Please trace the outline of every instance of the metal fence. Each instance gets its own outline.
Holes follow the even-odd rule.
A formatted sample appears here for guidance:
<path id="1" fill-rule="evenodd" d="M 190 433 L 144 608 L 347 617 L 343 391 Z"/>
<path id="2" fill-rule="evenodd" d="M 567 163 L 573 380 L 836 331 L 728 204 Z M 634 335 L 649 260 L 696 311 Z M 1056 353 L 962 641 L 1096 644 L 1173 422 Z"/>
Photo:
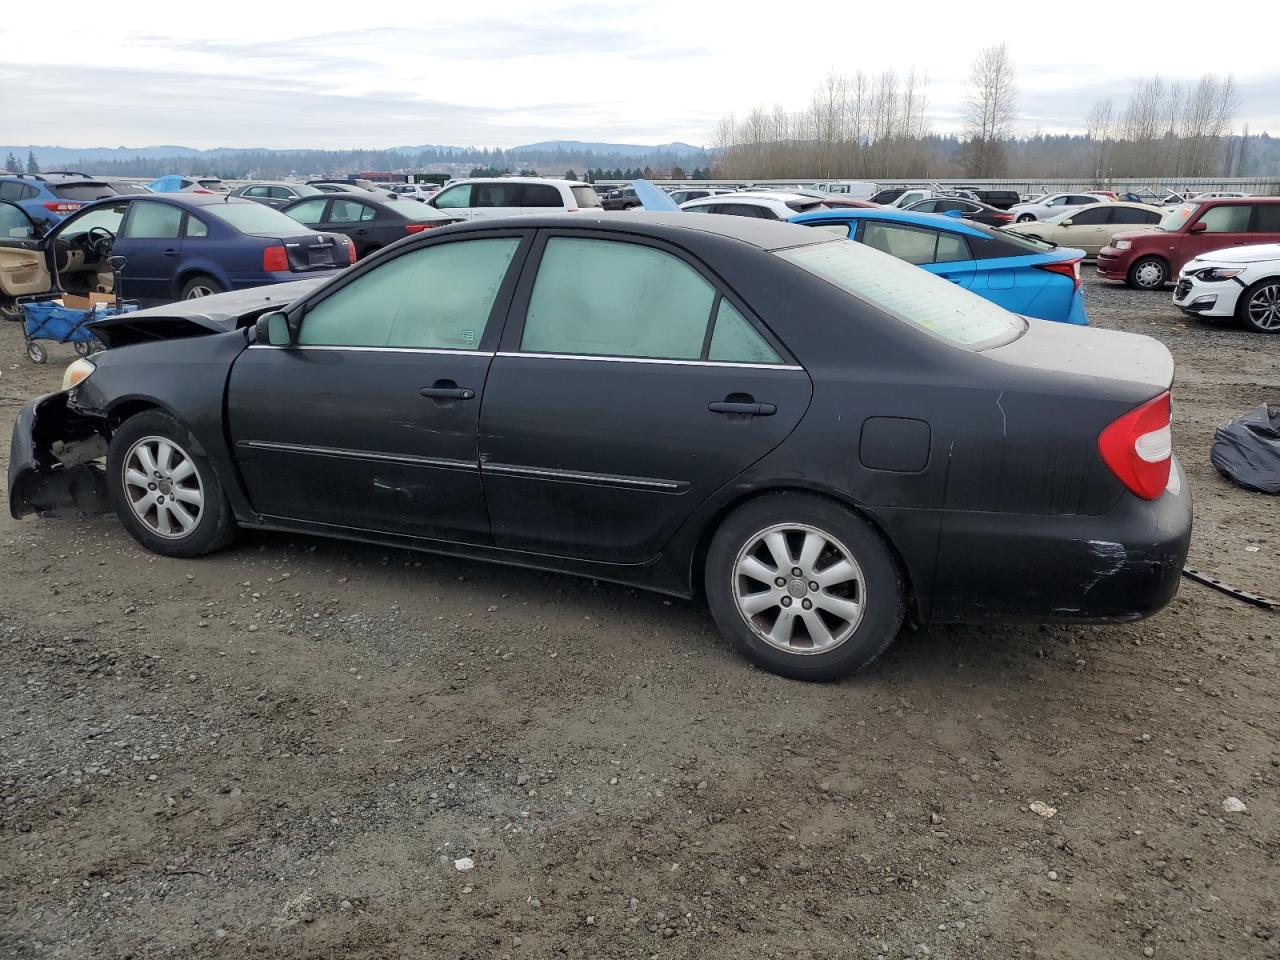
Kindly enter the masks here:
<path id="1" fill-rule="evenodd" d="M 1021 195 L 1104 189 L 1119 193 L 1170 192 L 1185 194 L 1219 191 L 1231 191 L 1261 196 L 1280 195 L 1280 177 L 1222 178 L 1176 178 L 1044 178 L 1040 179 L 1020 178 L 988 179 L 959 178 L 945 179 L 910 179 L 876 178 L 871 181 L 882 187 L 970 187 L 1016 191 Z M 672 180 L 653 180 L 660 186 L 696 187 L 701 186 L 734 187 L 747 183 L 757 186 L 784 187 L 810 187 L 817 182 L 833 182 L 831 178 L 782 179 L 678 181 Z M 601 180 L 597 186 L 621 186 L 631 182 L 620 180 Z"/>

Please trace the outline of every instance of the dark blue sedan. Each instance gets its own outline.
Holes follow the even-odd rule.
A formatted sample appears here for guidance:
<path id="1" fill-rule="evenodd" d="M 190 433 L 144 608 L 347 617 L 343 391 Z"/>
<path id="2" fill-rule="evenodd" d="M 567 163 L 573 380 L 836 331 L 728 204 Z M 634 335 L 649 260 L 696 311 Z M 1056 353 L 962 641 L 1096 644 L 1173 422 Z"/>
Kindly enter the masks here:
<path id="1" fill-rule="evenodd" d="M 125 297 L 148 305 L 299 279 L 304 276 L 328 276 L 354 262 L 354 248 L 344 235 L 314 231 L 273 209 L 243 198 L 203 194 L 173 194 L 165 195 L 120 197 L 88 204 L 44 234 L 16 205 L 4 204 L 0 216 L 0 305 L 11 306 L 14 297 L 57 291 L 74 294 L 114 291 L 110 259 L 122 257 L 121 288 Z M 6 249 L 25 251 L 29 256 L 3 254 Z M 10 260 L 21 263 L 21 270 L 8 266 Z"/>

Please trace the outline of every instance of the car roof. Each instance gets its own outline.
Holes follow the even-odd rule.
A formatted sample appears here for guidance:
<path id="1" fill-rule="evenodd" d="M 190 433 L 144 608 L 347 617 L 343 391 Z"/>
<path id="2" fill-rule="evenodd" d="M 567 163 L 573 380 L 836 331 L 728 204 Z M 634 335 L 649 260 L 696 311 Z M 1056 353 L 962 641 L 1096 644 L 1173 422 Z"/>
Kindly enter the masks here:
<path id="1" fill-rule="evenodd" d="M 739 241 L 766 251 L 782 249 L 831 241 L 830 235 L 783 222 L 728 215 L 707 214 L 695 216 L 679 212 L 619 211 L 615 212 L 597 211 L 593 208 L 591 213 L 528 215 L 510 219 L 469 221 L 443 228 L 452 233 L 491 230 L 499 227 L 507 229 L 566 228 L 607 229 L 613 232 L 665 239 L 678 243 L 682 235 L 692 232 L 713 235 Z M 438 236 L 443 231 L 431 231 Z"/>
<path id="2" fill-rule="evenodd" d="M 714 199 L 720 202 L 727 200 L 742 201 L 762 200 L 782 202 L 793 201 L 812 201 L 814 198 L 788 192 L 756 191 L 745 192 L 745 191 L 714 195 Z M 702 200 L 712 199 L 711 197 L 697 199 Z M 693 203 L 699 201 L 689 201 Z"/>
<path id="3" fill-rule="evenodd" d="M 592 186 L 584 181 L 568 180 L 561 178 L 506 176 L 496 176 L 494 177 L 475 177 L 463 178 L 450 182 L 450 186 L 461 183 L 492 182 L 507 182 L 545 184 L 572 186 Z"/>
<path id="4" fill-rule="evenodd" d="M 229 194 L 204 194 L 169 192 L 119 196 L 99 199 L 82 205 L 79 212 L 98 206 L 106 206 L 116 203 L 129 203 L 144 200 L 148 202 L 159 202 L 184 207 L 203 207 L 221 204 L 251 204 L 258 205 L 254 200 Z"/>
<path id="5" fill-rule="evenodd" d="M 802 217 L 805 223 L 846 220 L 850 218 L 884 220 L 935 229 L 941 228 L 974 236 L 985 238 L 990 235 L 985 230 L 956 218 L 930 213 L 922 213 L 894 208 L 841 208 L 836 210 L 821 211 L 799 214 L 795 219 Z"/>

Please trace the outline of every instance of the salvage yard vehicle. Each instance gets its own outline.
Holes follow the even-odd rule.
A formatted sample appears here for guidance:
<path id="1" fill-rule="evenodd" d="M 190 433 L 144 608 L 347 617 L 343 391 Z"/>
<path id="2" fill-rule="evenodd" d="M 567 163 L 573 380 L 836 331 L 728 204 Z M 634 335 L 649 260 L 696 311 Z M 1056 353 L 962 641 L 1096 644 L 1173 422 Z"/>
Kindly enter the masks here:
<path id="1" fill-rule="evenodd" d="M 1259 333 L 1280 334 L 1280 242 L 1236 247 L 1201 255 L 1190 260 L 1183 267 L 1173 293 L 1173 303 L 1187 315 L 1208 318 L 1234 318 L 1245 328 Z"/>
<path id="2" fill-rule="evenodd" d="M 108 182 L 81 174 L 13 174 L 0 176 L 0 199 L 16 203 L 38 224 L 44 227 L 52 226 L 91 201 L 116 196 L 123 193 Z"/>
<path id="3" fill-rule="evenodd" d="M 1081 249 L 1087 256 L 1096 257 L 1101 249 L 1108 244 L 1112 235 L 1120 231 L 1158 224 L 1165 213 L 1164 209 L 1144 204 L 1105 201 L 1085 206 L 1074 206 L 1043 221 L 1028 221 L 1007 226 L 1004 231 L 1037 238 L 1060 245 L 1067 245 Z"/>
<path id="4" fill-rule="evenodd" d="M 463 219 L 472 220 L 601 209 L 602 201 L 592 186 L 584 182 L 547 178 L 519 177 L 457 180 L 448 185 L 428 201 L 429 205 Z"/>
<path id="5" fill-rule="evenodd" d="M 884 208 L 873 210 L 839 210 L 794 216 L 792 222 L 850 239 L 903 259 L 1016 313 L 1047 320 L 1082 325 L 1087 324 L 1080 271 L 1081 250 L 1062 247 L 947 216 Z"/>
<path id="6" fill-rule="evenodd" d="M 219 178 L 213 177 L 187 177 L 176 175 L 166 175 L 154 179 L 146 185 L 149 191 L 156 193 L 193 193 L 202 194 L 206 193 L 221 194 L 231 193 L 231 187 Z"/>
<path id="7" fill-rule="evenodd" d="M 238 186 L 231 191 L 231 195 L 245 198 L 278 209 L 298 199 L 323 195 L 323 191 L 311 185 L 282 181 L 255 181 Z"/>
<path id="8" fill-rule="evenodd" d="M 1088 192 L 1049 194 L 1024 203 L 1020 203 L 1010 207 L 1008 212 L 1014 216 L 1015 222 L 1020 223 L 1047 219 L 1063 212 L 1068 208 L 1096 204 L 1101 198 Z"/>
<path id="9" fill-rule="evenodd" d="M 1135 288 L 1149 290 L 1159 289 L 1177 275 L 1186 262 L 1198 256 L 1232 247 L 1280 242 L 1280 197 L 1250 197 L 1188 202 L 1169 208 L 1155 227 L 1116 233 L 1109 244 L 1099 251 L 1097 262 L 1098 275 L 1105 279 L 1122 281 Z"/>
<path id="10" fill-rule="evenodd" d="M 28 231 L 9 212 L 3 219 L 14 224 L 0 234 L 0 300 L 7 316 L 15 297 L 58 292 L 77 294 L 114 292 L 114 277 L 107 261 L 114 257 L 126 258 L 121 273 L 123 296 L 145 303 L 159 303 L 297 279 L 300 274 L 331 275 L 355 261 L 355 248 L 345 236 L 316 233 L 281 213 L 248 200 L 208 194 L 178 193 L 114 198 L 87 205 L 43 235 L 33 223 Z M 0 206 L 23 212 L 13 205 L 0 201 Z"/>
<path id="11" fill-rule="evenodd" d="M 322 195 L 298 200 L 282 208 L 281 213 L 317 231 L 338 233 L 350 239 L 355 246 L 356 258 L 363 257 L 408 235 L 462 221 L 463 219 L 421 203 L 393 203 L 367 193 L 364 197 L 343 194 L 339 195 Z"/>
<path id="12" fill-rule="evenodd" d="M 919 213 L 934 213 L 955 216 L 988 226 L 1002 226 L 1012 223 L 1014 217 L 1007 212 L 977 201 L 952 197 L 935 197 L 917 201 L 903 208 L 908 211 Z"/>
<path id="13" fill-rule="evenodd" d="M 821 199 L 790 192 L 775 192 L 753 191 L 725 194 L 688 201 L 679 206 L 682 211 L 700 214 L 718 214 L 770 220 L 783 221 L 800 212 L 822 211 L 829 209 Z"/>
<path id="14" fill-rule="evenodd" d="M 686 597 L 703 593 L 719 628 L 753 662 L 786 676 L 823 681 L 865 666 L 893 640 L 902 623 L 1001 619 L 1127 621 L 1157 612 L 1176 592 L 1191 533 L 1191 499 L 1169 440 L 1173 358 L 1155 339 L 1024 319 L 891 256 L 816 230 L 737 217 L 605 213 L 463 224 L 410 237 L 280 307 L 245 292 L 108 319 L 97 330 L 110 350 L 70 365 L 63 390 L 28 403 L 14 424 L 8 483 L 12 515 L 112 507 L 138 542 L 163 556 L 195 557 L 229 545 L 240 527 L 320 534 L 596 577 Z"/>

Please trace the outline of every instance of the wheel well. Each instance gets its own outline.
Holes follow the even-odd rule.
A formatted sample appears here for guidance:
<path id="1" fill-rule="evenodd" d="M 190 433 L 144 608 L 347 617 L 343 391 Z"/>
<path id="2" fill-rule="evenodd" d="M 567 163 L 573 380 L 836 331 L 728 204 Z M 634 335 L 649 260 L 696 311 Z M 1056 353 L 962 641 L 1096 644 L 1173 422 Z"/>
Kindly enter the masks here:
<path id="1" fill-rule="evenodd" d="M 737 509 L 756 499 L 780 493 L 798 493 L 816 497 L 829 501 L 859 516 L 875 531 L 889 552 L 901 575 L 905 589 L 905 606 L 914 619 L 918 619 L 920 611 L 918 599 L 911 579 L 909 570 L 898 548 L 876 520 L 855 503 L 827 492 L 799 486 L 788 486 L 749 491 L 724 505 L 711 517 L 702 530 L 692 556 L 689 578 L 693 593 L 700 596 L 703 592 L 703 578 L 700 573 L 704 568 L 711 541 L 726 518 Z"/>
<path id="2" fill-rule="evenodd" d="M 179 296 L 186 284 L 196 277 L 206 277 L 221 286 L 221 283 L 218 278 L 206 270 L 195 268 L 191 268 L 182 272 L 175 278 L 173 294 L 175 297 Z"/>
<path id="3" fill-rule="evenodd" d="M 1166 274 L 1166 279 L 1172 274 L 1171 265 L 1168 259 L 1160 254 L 1147 254 L 1140 257 L 1134 261 L 1130 268 L 1130 274 L 1140 264 L 1148 260 L 1156 260 L 1163 264 Z"/>
<path id="4" fill-rule="evenodd" d="M 114 407 L 109 411 L 107 419 L 108 435 L 112 434 L 128 419 L 140 413 L 152 410 L 164 411 L 160 405 L 144 400 L 136 399 L 124 401 Z"/>

